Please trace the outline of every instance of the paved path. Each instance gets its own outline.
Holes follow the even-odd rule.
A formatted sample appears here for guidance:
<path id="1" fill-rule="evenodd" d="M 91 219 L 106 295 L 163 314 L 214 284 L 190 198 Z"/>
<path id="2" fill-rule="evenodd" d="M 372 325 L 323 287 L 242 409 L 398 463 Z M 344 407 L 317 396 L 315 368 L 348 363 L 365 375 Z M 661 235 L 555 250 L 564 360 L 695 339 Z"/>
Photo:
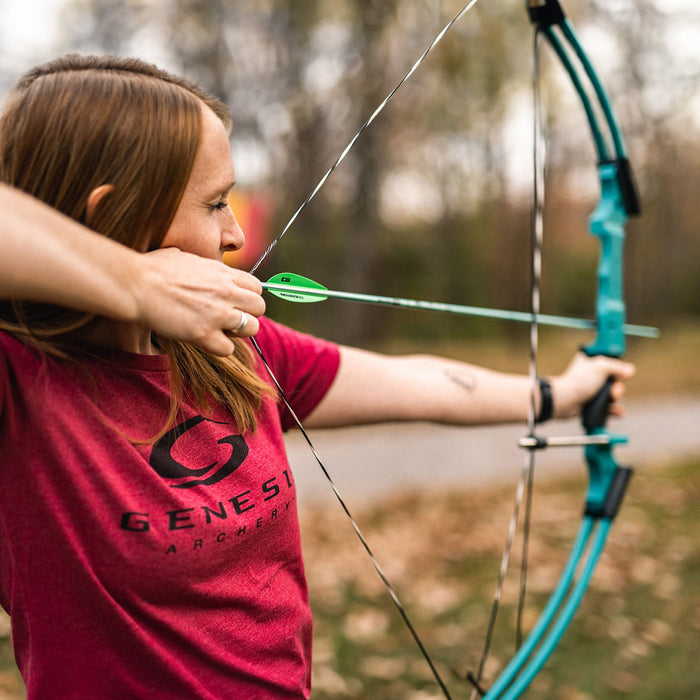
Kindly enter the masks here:
<path id="1" fill-rule="evenodd" d="M 497 483 L 516 483 L 523 460 L 523 451 L 517 447 L 517 441 L 524 433 L 522 425 L 466 429 L 420 424 L 397 424 L 393 425 L 312 432 L 311 439 L 343 496 L 356 507 L 404 490 L 459 488 Z M 627 404 L 628 417 L 611 422 L 613 430 L 630 435 L 630 444 L 617 449 L 620 462 L 632 464 L 638 468 L 660 460 L 700 454 L 700 398 L 686 397 Z M 299 432 L 294 430 L 286 437 L 289 454 L 298 489 L 301 506 L 334 501 L 329 486 Z M 582 469 L 581 448 L 558 448 L 538 454 L 538 479 L 571 470 Z M 572 435 L 581 432 L 575 420 L 548 425 L 546 434 Z"/>

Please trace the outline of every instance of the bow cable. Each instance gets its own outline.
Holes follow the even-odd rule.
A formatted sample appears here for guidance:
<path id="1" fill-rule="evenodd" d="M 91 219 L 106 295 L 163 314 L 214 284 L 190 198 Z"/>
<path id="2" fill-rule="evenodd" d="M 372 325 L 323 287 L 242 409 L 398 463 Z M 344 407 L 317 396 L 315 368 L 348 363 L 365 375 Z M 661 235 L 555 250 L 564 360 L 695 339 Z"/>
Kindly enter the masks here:
<path id="1" fill-rule="evenodd" d="M 532 320 L 529 325 L 529 346 L 528 373 L 530 381 L 530 396 L 527 425 L 529 435 L 535 435 L 537 379 L 537 360 L 539 340 L 538 316 L 540 312 L 544 206 L 545 192 L 546 143 L 539 90 L 540 62 L 540 32 L 535 32 L 533 37 L 532 64 L 533 155 L 532 159 L 533 175 L 531 218 L 531 277 L 530 300 Z M 527 588 L 527 569 L 535 469 L 535 450 L 531 449 L 525 452 L 509 524 L 505 547 L 503 553 L 483 649 L 476 674 L 468 671 L 466 678 L 473 686 L 470 700 L 487 694 L 481 684 L 484 671 L 489 655 L 511 553 L 523 502 L 525 507 L 521 561 L 520 586 L 516 624 L 516 651 L 521 647 L 523 638 L 522 624 Z"/>

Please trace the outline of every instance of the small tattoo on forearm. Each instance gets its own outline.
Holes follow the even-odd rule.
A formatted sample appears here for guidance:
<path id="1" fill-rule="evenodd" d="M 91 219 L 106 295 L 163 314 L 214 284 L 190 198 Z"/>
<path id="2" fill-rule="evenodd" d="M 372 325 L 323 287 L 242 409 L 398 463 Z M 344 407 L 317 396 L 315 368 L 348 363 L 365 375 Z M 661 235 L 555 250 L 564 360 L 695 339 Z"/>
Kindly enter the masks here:
<path id="1" fill-rule="evenodd" d="M 476 389 L 477 381 L 475 376 L 470 374 L 460 373 L 450 370 L 445 370 L 444 374 L 450 381 L 459 386 L 471 394 Z"/>

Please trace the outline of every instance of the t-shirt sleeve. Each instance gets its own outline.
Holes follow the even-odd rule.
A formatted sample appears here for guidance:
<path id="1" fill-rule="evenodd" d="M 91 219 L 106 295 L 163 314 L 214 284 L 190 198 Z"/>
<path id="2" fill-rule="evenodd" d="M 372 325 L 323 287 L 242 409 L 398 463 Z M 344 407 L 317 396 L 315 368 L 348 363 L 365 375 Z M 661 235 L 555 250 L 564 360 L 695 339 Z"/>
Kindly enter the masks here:
<path id="1" fill-rule="evenodd" d="M 255 337 L 272 371 L 279 382 L 295 413 L 302 420 L 311 413 L 328 391 L 338 371 L 340 360 L 339 347 L 335 344 L 304 333 L 300 333 L 266 318 L 260 318 L 260 332 Z M 283 430 L 287 430 L 295 424 L 290 412 L 280 398 L 280 415 Z M 267 377 L 267 370 L 261 365 L 261 375 Z"/>

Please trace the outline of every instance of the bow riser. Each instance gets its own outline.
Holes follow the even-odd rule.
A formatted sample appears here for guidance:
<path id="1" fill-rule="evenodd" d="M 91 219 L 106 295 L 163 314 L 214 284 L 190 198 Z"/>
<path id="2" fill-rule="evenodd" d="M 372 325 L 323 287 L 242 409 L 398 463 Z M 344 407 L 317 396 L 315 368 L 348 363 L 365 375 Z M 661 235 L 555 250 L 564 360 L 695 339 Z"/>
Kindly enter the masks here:
<path id="1" fill-rule="evenodd" d="M 597 336 L 594 342 L 583 350 L 589 355 L 605 355 L 613 357 L 622 357 L 626 348 L 624 328 L 626 311 L 623 296 L 623 262 L 625 227 L 628 218 L 625 209 L 619 184 L 618 169 L 614 162 L 598 165 L 601 193 L 599 203 L 589 220 L 589 229 L 591 234 L 599 238 L 601 247 L 598 271 L 598 294 L 596 302 L 596 318 L 598 322 Z"/>

